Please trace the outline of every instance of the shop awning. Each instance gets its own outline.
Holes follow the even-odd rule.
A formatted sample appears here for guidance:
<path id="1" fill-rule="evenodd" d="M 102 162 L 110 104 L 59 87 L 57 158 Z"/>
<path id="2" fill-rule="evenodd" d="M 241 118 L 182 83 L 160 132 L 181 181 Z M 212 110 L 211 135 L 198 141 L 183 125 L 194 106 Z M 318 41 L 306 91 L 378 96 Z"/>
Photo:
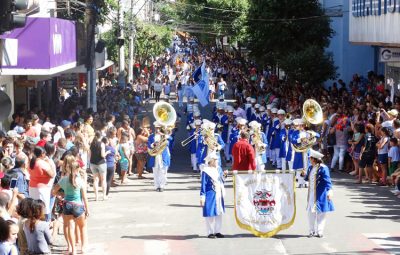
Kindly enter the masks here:
<path id="1" fill-rule="evenodd" d="M 1 62 L 1 70 L 2 75 L 52 75 L 76 67 L 77 61 L 77 53 L 76 30 L 75 23 L 72 21 L 54 18 L 40 18 L 28 17 L 25 27 L 13 30 L 0 36 L 4 45 L 2 54 L 3 58 Z"/>
<path id="2" fill-rule="evenodd" d="M 105 64 L 102 66 L 96 69 L 97 71 L 101 71 L 115 64 L 114 63 L 114 62 L 110 60 L 105 60 Z"/>

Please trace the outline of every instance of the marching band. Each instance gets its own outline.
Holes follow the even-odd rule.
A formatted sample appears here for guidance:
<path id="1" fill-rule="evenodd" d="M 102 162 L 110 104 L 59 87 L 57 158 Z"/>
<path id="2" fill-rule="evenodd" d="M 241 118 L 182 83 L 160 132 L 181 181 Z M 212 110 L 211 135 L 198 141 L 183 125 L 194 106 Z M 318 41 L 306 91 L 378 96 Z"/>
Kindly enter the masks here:
<path id="1" fill-rule="evenodd" d="M 317 175 L 329 175 L 329 169 L 321 162 L 322 154 L 312 149 L 319 135 L 312 131 L 306 129 L 308 123 L 319 124 L 321 120 L 319 106 L 315 101 L 307 103 L 312 109 L 305 108 L 303 117 L 294 119 L 282 109 L 277 109 L 274 105 L 260 106 L 255 98 L 247 98 L 243 109 L 237 101 L 233 106 L 228 105 L 222 98 L 217 102 L 212 114 L 212 121 L 203 118 L 199 108 L 192 98 L 189 98 L 185 111 L 186 115 L 186 128 L 189 136 L 181 142 L 181 146 L 187 146 L 190 153 L 192 169 L 194 173 L 200 173 L 201 182 L 200 203 L 203 208 L 203 215 L 206 219 L 206 225 L 209 238 L 220 238 L 225 237 L 221 233 L 222 216 L 225 212 L 224 203 L 225 190 L 224 181 L 228 171 L 223 171 L 222 166 L 232 162 L 232 170 L 254 170 L 261 173 L 265 172 L 267 165 L 272 166 L 277 172 L 286 173 L 295 173 L 298 187 L 309 188 L 307 210 L 309 214 L 310 232 L 309 237 L 322 237 L 326 219 L 324 213 L 333 210 L 331 199 L 332 194 L 331 185 L 329 177 L 323 187 L 321 183 L 316 181 Z M 156 119 L 154 123 L 155 131 L 148 139 L 149 167 L 153 168 L 155 189 L 160 192 L 164 190 L 167 180 L 167 173 L 171 160 L 171 144 L 176 130 L 174 127 L 177 115 L 173 107 L 168 102 L 162 102 L 155 105 L 153 112 Z M 320 201 L 320 192 L 324 192 L 324 200 Z"/>

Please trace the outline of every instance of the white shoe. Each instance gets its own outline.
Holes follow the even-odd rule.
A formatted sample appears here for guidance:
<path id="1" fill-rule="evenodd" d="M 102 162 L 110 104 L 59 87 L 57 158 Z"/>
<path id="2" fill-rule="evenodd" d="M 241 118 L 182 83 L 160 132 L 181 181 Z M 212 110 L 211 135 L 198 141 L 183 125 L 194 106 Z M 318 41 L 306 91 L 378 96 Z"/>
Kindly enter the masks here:
<path id="1" fill-rule="evenodd" d="M 357 173 L 355 170 L 349 173 L 349 174 L 353 176 L 355 176 Z"/>
<path id="2" fill-rule="evenodd" d="M 400 191 L 397 191 L 393 194 L 396 196 L 400 195 Z"/>
<path id="3" fill-rule="evenodd" d="M 399 190 L 397 189 L 395 189 L 390 191 L 394 194 L 395 194 L 399 192 Z"/>

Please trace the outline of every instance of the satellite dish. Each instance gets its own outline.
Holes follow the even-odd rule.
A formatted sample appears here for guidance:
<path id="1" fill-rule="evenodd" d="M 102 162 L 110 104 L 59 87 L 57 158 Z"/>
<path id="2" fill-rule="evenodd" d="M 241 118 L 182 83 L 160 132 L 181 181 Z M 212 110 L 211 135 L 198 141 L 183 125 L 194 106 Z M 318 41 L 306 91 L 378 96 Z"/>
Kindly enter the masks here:
<path id="1" fill-rule="evenodd" d="M 0 90 L 0 121 L 7 119 L 11 112 L 12 106 L 11 100 L 9 96 L 4 92 Z"/>

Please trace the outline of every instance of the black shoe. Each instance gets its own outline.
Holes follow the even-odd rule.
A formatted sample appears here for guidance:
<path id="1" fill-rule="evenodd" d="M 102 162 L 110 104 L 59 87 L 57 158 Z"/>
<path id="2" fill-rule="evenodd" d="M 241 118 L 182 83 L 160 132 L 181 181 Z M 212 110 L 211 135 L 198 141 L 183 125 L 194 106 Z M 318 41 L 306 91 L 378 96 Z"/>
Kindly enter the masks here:
<path id="1" fill-rule="evenodd" d="M 310 238 L 314 237 L 316 235 L 312 232 L 310 233 L 309 234 L 307 237 Z"/>
<path id="2" fill-rule="evenodd" d="M 224 235 L 220 233 L 218 233 L 214 235 L 218 238 L 224 238 Z"/>
<path id="3" fill-rule="evenodd" d="M 159 192 L 163 192 L 164 190 L 165 189 L 161 188 L 160 187 Z"/>
<path id="4" fill-rule="evenodd" d="M 217 238 L 216 237 L 216 235 L 212 234 L 208 235 L 208 238 L 213 239 Z"/>
<path id="5" fill-rule="evenodd" d="M 160 192 L 160 188 L 157 188 L 156 191 L 159 192 Z"/>
<path id="6" fill-rule="evenodd" d="M 315 235 L 315 236 L 319 238 L 323 238 L 323 234 L 319 234 Z"/>

